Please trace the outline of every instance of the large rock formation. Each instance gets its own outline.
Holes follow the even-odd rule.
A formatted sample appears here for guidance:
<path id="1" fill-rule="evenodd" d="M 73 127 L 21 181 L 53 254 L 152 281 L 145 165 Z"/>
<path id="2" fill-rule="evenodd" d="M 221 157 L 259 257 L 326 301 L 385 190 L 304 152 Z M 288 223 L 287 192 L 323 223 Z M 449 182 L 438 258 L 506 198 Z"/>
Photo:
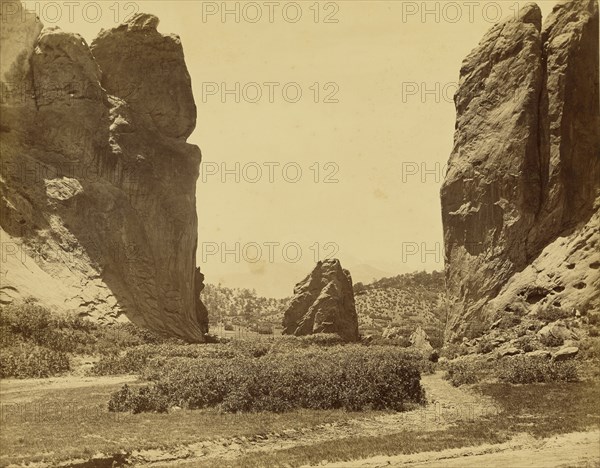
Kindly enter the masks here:
<path id="1" fill-rule="evenodd" d="M 454 146 L 441 193 L 444 233 L 447 286 L 451 301 L 447 337 L 475 336 L 486 330 L 492 322 L 507 313 L 530 314 L 551 304 L 568 309 L 586 310 L 600 305 L 599 249 L 600 125 L 598 83 L 598 5 L 596 0 L 572 0 L 557 5 L 542 27 L 541 12 L 535 4 L 528 4 L 518 15 L 493 27 L 463 63 L 460 74 L 460 85 L 455 98 L 457 117 Z"/>
<path id="2" fill-rule="evenodd" d="M 195 192 L 201 156 L 199 148 L 186 142 L 196 123 L 196 109 L 179 37 L 161 35 L 156 29 L 159 20 L 151 15 L 137 14 L 126 24 L 100 34 L 89 48 L 83 37 L 53 28 L 41 29 L 41 24 L 30 14 L 22 15 L 15 1 L 10 8 L 3 8 L 1 81 L 2 85 L 1 140 L 2 162 L 2 299 L 4 303 L 30 296 L 60 311 L 74 311 L 105 323 L 126 317 L 143 326 L 192 341 L 201 341 L 208 328 L 206 310 L 199 300 L 203 277 L 196 269 L 197 223 Z"/>
<path id="3" fill-rule="evenodd" d="M 284 315 L 283 324 L 283 333 L 299 336 L 308 335 L 316 333 L 335 333 L 348 341 L 355 341 L 359 339 L 357 314 L 355 308 L 354 294 L 350 273 L 342 268 L 338 259 L 329 259 L 323 261 L 319 261 L 313 271 L 302 281 L 297 284 L 294 289 L 294 295 Z"/>

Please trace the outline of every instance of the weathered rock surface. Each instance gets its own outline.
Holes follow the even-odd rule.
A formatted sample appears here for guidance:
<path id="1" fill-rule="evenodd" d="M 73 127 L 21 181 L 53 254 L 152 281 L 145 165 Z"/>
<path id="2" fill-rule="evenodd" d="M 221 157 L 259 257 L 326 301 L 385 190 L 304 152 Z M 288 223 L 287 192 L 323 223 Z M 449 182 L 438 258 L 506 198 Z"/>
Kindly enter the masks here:
<path id="1" fill-rule="evenodd" d="M 523 353 L 523 351 L 515 347 L 507 347 L 507 348 L 499 350 L 498 355 L 499 358 L 521 354 Z"/>
<path id="2" fill-rule="evenodd" d="M 283 333 L 298 336 L 308 335 L 316 333 L 335 333 L 348 341 L 355 341 L 359 339 L 357 314 L 356 314 L 352 279 L 349 272 L 341 267 L 339 260 L 335 259 L 320 261 L 309 275 L 295 286 L 293 298 L 284 314 L 283 325 Z"/>
<path id="3" fill-rule="evenodd" d="M 455 98 L 457 113 L 455 140 L 447 174 L 441 192 L 447 284 L 451 301 L 447 338 L 453 340 L 480 335 L 505 313 L 529 314 L 549 305 L 584 310 L 600 306 L 600 259 L 598 238 L 600 171 L 600 126 L 598 84 L 598 5 L 596 0 L 578 0 L 560 3 L 547 19 L 543 29 L 540 10 L 534 3 L 524 7 L 517 18 L 511 18 L 493 27 L 463 63 L 460 75 L 460 85 Z"/>
<path id="4" fill-rule="evenodd" d="M 431 344 L 430 345 L 429 339 L 425 331 L 419 326 L 418 326 L 416 330 L 410 335 L 409 339 L 411 346 L 424 353 L 429 353 L 434 350 Z"/>
<path id="5" fill-rule="evenodd" d="M 526 353 L 526 356 L 533 358 L 550 358 L 552 353 L 546 350 L 536 350 Z"/>
<path id="6" fill-rule="evenodd" d="M 562 361 L 574 358 L 578 353 L 580 348 L 576 347 L 564 347 L 559 350 L 552 355 L 552 360 L 557 361 Z"/>
<path id="7" fill-rule="evenodd" d="M 548 324 L 542 328 L 537 332 L 538 337 L 545 343 L 555 341 L 561 344 L 570 339 L 576 338 L 576 334 L 567 327 L 563 321 L 559 320 L 558 321 Z"/>
<path id="8" fill-rule="evenodd" d="M 199 300 L 203 276 L 196 271 L 197 222 L 195 192 L 201 156 L 198 147 L 185 142 L 195 125 L 196 111 L 181 44 L 177 36 L 164 36 L 155 30 L 159 20 L 151 15 L 137 14 L 126 24 L 100 34 L 90 48 L 82 37 L 53 28 L 41 29 L 41 24 L 28 14 L 24 22 L 19 12 L 3 17 L 11 26 L 2 30 L 2 83 L 1 144 L 3 169 L 1 211 L 2 243 L 9 248 L 9 255 L 3 250 L 2 299 L 5 303 L 31 296 L 59 311 L 72 311 L 105 322 L 127 318 L 150 329 L 199 342 L 208 330 L 206 310 Z"/>

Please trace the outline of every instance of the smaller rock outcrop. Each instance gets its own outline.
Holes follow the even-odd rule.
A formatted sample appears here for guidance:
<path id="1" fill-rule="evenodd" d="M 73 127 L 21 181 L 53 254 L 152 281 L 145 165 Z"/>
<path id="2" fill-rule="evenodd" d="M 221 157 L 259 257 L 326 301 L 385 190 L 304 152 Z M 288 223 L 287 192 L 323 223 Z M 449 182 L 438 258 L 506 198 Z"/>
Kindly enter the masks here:
<path id="1" fill-rule="evenodd" d="M 424 353 L 431 353 L 433 350 L 433 348 L 429 341 L 429 339 L 425 331 L 419 326 L 418 326 L 416 330 L 413 332 L 409 338 L 412 347 Z"/>
<path id="2" fill-rule="evenodd" d="M 336 333 L 347 341 L 355 341 L 359 339 L 357 314 L 356 313 L 352 280 L 349 271 L 343 269 L 338 259 L 329 259 L 324 261 L 319 261 L 311 273 L 303 280 L 296 284 L 291 302 L 284 314 L 283 325 L 283 334 L 300 336 L 318 333 Z"/>
<path id="3" fill-rule="evenodd" d="M 537 334 L 540 339 L 543 343 L 547 344 L 555 342 L 562 344 L 567 340 L 573 339 L 577 338 L 576 334 L 571 331 L 566 325 L 563 321 L 559 320 L 545 326 L 538 331 Z"/>

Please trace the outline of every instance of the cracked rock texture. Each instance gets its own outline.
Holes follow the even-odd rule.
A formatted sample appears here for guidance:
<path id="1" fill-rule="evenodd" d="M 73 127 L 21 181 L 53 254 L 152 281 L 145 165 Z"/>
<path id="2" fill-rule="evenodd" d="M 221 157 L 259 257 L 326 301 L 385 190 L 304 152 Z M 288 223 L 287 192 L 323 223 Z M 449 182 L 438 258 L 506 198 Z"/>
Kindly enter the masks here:
<path id="1" fill-rule="evenodd" d="M 338 259 L 330 259 L 319 262 L 310 274 L 302 281 L 296 284 L 291 302 L 284 314 L 283 325 L 283 334 L 302 336 L 317 333 L 333 333 L 337 334 L 347 341 L 355 341 L 359 339 L 357 314 L 355 307 L 354 295 L 351 276 L 348 270 L 343 269 Z"/>
<path id="2" fill-rule="evenodd" d="M 596 0 L 578 0 L 559 3 L 542 24 L 541 12 L 535 4 L 526 5 L 517 17 L 508 19 L 492 28 L 461 65 L 459 88 L 455 97 L 457 117 L 454 144 L 441 194 L 447 284 L 450 301 L 447 340 L 478 336 L 505 313 L 532 314 L 551 306 L 582 313 L 600 307 L 600 238 L 599 234 L 600 132 L 598 81 L 598 4 Z"/>
<path id="3" fill-rule="evenodd" d="M 125 24 L 99 34 L 90 47 L 81 36 L 42 26 L 31 14 L 21 16 L 21 5 L 13 1 L 8 9 L 3 5 L 2 45 L 0 75 L 2 89 L 1 130 L 2 172 L 1 221 L 3 253 L 0 301 L 4 304 L 32 297 L 60 312 L 71 311 L 104 323 L 127 319 L 161 333 L 201 342 L 208 330 L 206 309 L 199 299 L 203 276 L 196 267 L 197 223 L 195 192 L 201 157 L 199 148 L 186 142 L 196 124 L 196 108 L 180 40 L 176 35 L 164 36 L 156 30 L 158 18 L 140 13 Z"/>

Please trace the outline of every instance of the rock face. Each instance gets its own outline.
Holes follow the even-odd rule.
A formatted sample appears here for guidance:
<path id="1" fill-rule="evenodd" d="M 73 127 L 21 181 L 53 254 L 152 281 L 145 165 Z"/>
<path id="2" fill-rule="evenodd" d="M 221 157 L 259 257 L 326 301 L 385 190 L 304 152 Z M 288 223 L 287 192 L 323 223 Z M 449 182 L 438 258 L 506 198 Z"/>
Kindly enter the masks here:
<path id="1" fill-rule="evenodd" d="M 480 334 L 505 313 L 529 314 L 549 305 L 586 310 L 600 305 L 599 246 L 600 128 L 598 82 L 598 5 L 596 0 L 572 0 L 557 5 L 542 27 L 541 12 L 535 4 L 523 8 L 517 18 L 511 18 L 493 27 L 463 63 L 460 74 L 460 84 L 455 99 L 457 118 L 454 145 L 441 195 L 444 233 L 447 286 L 451 302 L 446 339 L 454 340 Z"/>
<path id="2" fill-rule="evenodd" d="M 341 267 L 339 260 L 335 259 L 330 259 L 318 262 L 313 271 L 302 281 L 297 284 L 294 289 L 294 295 L 287 310 L 285 311 L 283 320 L 284 334 L 300 336 L 318 333 L 336 333 L 349 342 L 359 340 L 357 314 L 356 314 L 352 280 L 349 272 Z"/>
<path id="3" fill-rule="evenodd" d="M 427 335 L 425 331 L 419 326 L 418 326 L 416 330 L 412 333 L 409 339 L 411 346 L 425 353 L 430 353 L 434 349 L 430 343 Z"/>
<path id="4" fill-rule="evenodd" d="M 2 111 L 1 116 L 2 182 L 1 221 L 3 248 L 2 300 L 4 304 L 30 295 L 60 311 L 73 311 L 105 323 L 126 317 L 143 326 L 192 341 L 201 341 L 208 330 L 206 310 L 199 300 L 203 277 L 196 268 L 197 224 L 195 192 L 201 157 L 199 148 L 185 142 L 195 126 L 196 109 L 179 37 L 161 35 L 156 29 L 158 18 L 138 13 L 126 24 L 100 33 L 89 48 L 83 37 L 53 28 L 41 29 L 41 24 L 28 14 L 23 22 L 20 10 L 3 18 L 11 27 L 2 27 Z"/>

